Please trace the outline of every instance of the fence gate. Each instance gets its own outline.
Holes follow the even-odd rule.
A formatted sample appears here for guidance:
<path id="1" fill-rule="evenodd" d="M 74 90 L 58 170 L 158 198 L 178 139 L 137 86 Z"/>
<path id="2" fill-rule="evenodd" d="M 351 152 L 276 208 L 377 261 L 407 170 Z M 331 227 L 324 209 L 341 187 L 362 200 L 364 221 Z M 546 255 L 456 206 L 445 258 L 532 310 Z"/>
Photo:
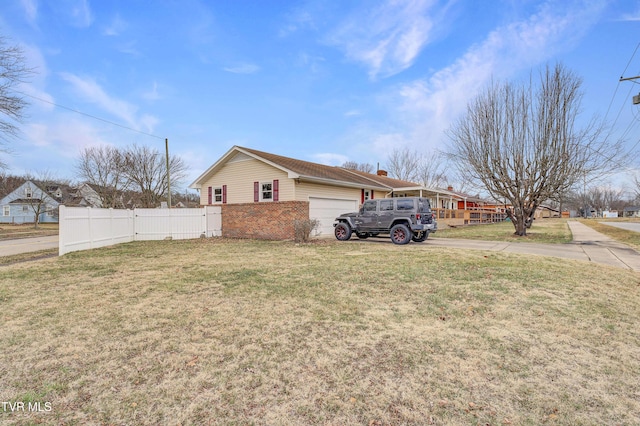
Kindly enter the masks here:
<path id="1" fill-rule="evenodd" d="M 206 213 L 206 221 L 207 237 L 222 236 L 222 227 L 221 206 L 206 206 L 204 209 Z"/>

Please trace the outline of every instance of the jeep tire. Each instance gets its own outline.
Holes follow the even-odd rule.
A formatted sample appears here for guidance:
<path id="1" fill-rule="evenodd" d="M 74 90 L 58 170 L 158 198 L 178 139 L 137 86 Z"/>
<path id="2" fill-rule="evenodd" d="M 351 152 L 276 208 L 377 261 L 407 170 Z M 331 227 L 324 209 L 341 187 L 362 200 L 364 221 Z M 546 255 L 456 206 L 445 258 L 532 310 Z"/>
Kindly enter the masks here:
<path id="1" fill-rule="evenodd" d="M 391 228 L 390 233 L 390 238 L 394 244 L 402 245 L 407 244 L 411 241 L 412 233 L 406 225 L 402 224 L 397 224 Z"/>
<path id="2" fill-rule="evenodd" d="M 334 234 L 336 238 L 337 239 L 341 241 L 345 241 L 350 239 L 352 232 L 351 228 L 347 223 L 341 222 L 335 225 Z"/>
<path id="3" fill-rule="evenodd" d="M 412 236 L 412 241 L 420 243 L 425 241 L 428 237 L 429 233 L 428 231 L 421 231 L 414 233 Z"/>

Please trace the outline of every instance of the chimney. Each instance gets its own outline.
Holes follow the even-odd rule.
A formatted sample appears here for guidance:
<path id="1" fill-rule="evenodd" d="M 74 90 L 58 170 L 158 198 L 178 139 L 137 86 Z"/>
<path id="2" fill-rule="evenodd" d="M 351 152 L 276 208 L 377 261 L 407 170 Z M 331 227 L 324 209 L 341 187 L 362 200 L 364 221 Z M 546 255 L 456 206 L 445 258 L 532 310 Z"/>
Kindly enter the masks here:
<path id="1" fill-rule="evenodd" d="M 453 186 L 449 185 L 447 189 L 449 191 L 453 191 Z"/>
<path id="2" fill-rule="evenodd" d="M 377 171 L 377 175 L 380 176 L 388 176 L 388 175 L 387 171 L 380 169 Z"/>

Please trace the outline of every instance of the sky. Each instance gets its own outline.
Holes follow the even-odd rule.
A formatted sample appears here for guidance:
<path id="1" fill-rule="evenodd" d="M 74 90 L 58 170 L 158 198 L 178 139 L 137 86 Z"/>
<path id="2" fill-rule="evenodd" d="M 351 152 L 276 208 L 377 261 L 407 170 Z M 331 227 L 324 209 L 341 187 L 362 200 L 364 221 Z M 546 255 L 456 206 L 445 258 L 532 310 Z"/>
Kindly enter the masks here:
<path id="1" fill-rule="evenodd" d="M 3 157 L 11 174 L 42 173 L 77 180 L 75 167 L 82 148 L 103 145 L 125 147 L 132 144 L 147 145 L 163 153 L 168 138 L 170 153 L 182 157 L 190 169 L 182 187 L 188 185 L 235 144 L 303 160 L 332 165 L 353 161 L 383 167 L 392 149 L 406 147 L 426 157 L 450 144 L 445 132 L 479 92 L 492 81 L 524 81 L 547 65 L 560 62 L 583 79 L 582 118 L 598 116 L 608 121 L 614 138 L 623 138 L 631 149 L 640 143 L 640 105 L 632 105 L 632 97 L 640 92 L 640 79 L 620 82 L 620 78 L 640 76 L 640 0 L 379 0 L 241 1 L 237 0 L 4 0 L 0 13 L 0 34 L 22 48 L 28 65 L 36 73 L 18 88 L 29 103 L 19 139 L 11 141 L 12 155 Z"/>

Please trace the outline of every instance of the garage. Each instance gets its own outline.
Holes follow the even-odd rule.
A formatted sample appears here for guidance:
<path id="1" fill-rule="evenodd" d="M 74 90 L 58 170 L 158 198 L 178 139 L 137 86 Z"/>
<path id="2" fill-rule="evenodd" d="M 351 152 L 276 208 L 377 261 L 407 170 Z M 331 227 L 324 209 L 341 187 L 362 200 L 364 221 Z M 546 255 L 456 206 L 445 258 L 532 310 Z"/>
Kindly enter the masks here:
<path id="1" fill-rule="evenodd" d="M 333 224 L 336 217 L 344 213 L 353 212 L 358 210 L 358 200 L 335 199 L 329 198 L 309 197 L 309 217 L 312 219 L 319 219 L 320 225 L 318 231 L 322 236 L 333 235 Z"/>

